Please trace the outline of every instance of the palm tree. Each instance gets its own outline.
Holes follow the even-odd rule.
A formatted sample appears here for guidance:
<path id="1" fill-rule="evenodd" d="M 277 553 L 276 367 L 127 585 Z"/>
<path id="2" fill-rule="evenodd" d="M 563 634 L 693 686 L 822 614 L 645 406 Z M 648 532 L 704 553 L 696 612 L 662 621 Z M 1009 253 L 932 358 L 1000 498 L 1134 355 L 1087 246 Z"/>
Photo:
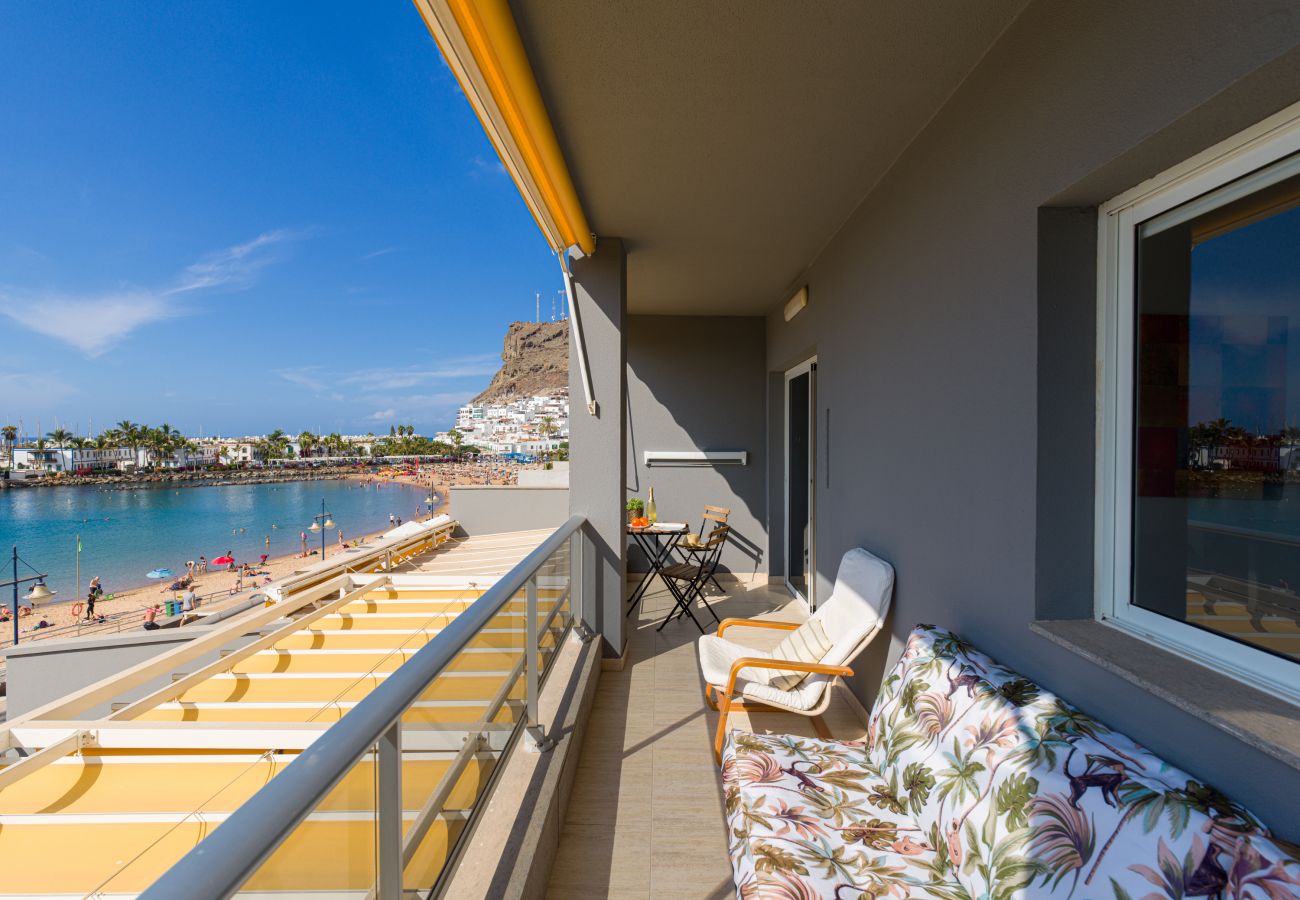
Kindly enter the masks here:
<path id="1" fill-rule="evenodd" d="M 18 434 L 18 427 L 11 424 L 0 427 L 0 434 L 8 445 L 9 449 L 9 465 L 11 472 L 14 467 L 14 449 Z"/>
<path id="2" fill-rule="evenodd" d="M 310 457 L 314 448 L 317 444 L 318 439 L 316 435 L 310 431 L 304 430 L 298 435 L 299 451 L 300 457 Z"/>
<path id="3" fill-rule="evenodd" d="M 139 465 L 138 457 L 144 427 L 128 420 L 122 420 L 112 428 L 114 440 L 118 443 L 131 449 L 133 453 L 133 464 Z"/>
<path id="4" fill-rule="evenodd" d="M 288 436 L 279 428 L 256 443 L 257 450 L 266 460 L 284 458 L 288 454 L 291 442 Z"/>
<path id="5" fill-rule="evenodd" d="M 461 459 L 464 434 L 457 429 L 453 429 L 449 434 L 449 438 L 452 444 L 453 454 L 458 461 Z"/>
<path id="6" fill-rule="evenodd" d="M 47 438 L 56 451 L 60 451 L 58 466 L 61 470 L 63 465 L 62 458 L 62 452 L 68 440 L 73 436 L 72 433 L 60 427 L 48 433 Z"/>

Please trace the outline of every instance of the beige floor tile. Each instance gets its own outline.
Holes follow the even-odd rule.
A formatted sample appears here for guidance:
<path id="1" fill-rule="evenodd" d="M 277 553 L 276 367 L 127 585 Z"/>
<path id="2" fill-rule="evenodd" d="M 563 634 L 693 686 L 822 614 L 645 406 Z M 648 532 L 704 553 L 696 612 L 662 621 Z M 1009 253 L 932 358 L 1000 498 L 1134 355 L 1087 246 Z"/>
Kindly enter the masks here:
<path id="1" fill-rule="evenodd" d="M 574 788 L 547 895 L 554 898 L 615 897 L 725 898 L 734 896 L 727 845 L 721 783 L 711 749 L 718 714 L 706 708 L 694 645 L 700 633 L 689 621 L 673 621 L 660 632 L 654 630 L 673 605 L 666 591 L 656 584 L 630 626 L 629 660 L 622 672 L 603 672 L 584 740 Z M 757 616 L 796 622 L 802 615 L 783 590 L 759 588 L 712 600 L 720 618 Z M 779 713 L 737 713 L 728 720 L 733 729 L 814 736 L 813 724 L 805 717 Z M 838 738 L 859 739 L 864 731 L 855 714 L 838 698 L 824 718 Z M 772 646 L 781 635 L 751 629 L 734 633 L 752 647 Z M 709 616 L 695 604 L 696 616 Z"/>

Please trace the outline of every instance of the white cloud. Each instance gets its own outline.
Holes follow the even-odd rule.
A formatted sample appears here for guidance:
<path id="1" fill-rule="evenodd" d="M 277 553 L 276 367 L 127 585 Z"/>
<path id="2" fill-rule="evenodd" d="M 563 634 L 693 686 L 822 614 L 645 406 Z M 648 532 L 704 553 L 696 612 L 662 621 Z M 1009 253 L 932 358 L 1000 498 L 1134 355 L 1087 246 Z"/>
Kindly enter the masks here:
<path id="1" fill-rule="evenodd" d="M 311 365 L 279 369 L 275 372 L 285 381 L 318 392 L 327 385 L 334 388 L 345 388 L 358 395 L 364 395 L 405 390 L 461 378 L 478 378 L 495 374 L 499 365 L 499 358 L 494 354 L 481 354 L 449 359 L 434 366 L 387 367 L 355 370 L 350 372 L 326 372 L 321 366 Z"/>
<path id="2" fill-rule="evenodd" d="M 395 246 L 391 246 L 376 250 L 366 254 L 361 257 L 362 260 L 368 260 L 397 252 L 403 248 Z"/>
<path id="3" fill-rule="evenodd" d="M 471 174 L 477 176 L 484 173 L 502 175 L 507 175 L 508 171 L 503 162 L 498 158 L 487 159 L 482 156 L 475 156 L 471 161 Z"/>
<path id="4" fill-rule="evenodd" d="M 375 422 L 389 422 L 395 419 L 397 414 L 395 409 L 391 409 L 379 410 L 364 418 L 366 421 Z"/>
<path id="5" fill-rule="evenodd" d="M 317 365 L 276 370 L 276 374 L 288 382 L 314 390 L 320 388 L 320 379 L 317 374 L 321 370 Z"/>
<path id="6" fill-rule="evenodd" d="M 180 310 L 163 294 L 127 291 L 81 296 L 51 294 L 41 295 L 24 295 L 0 290 L 0 312 L 29 329 L 72 345 L 90 356 L 98 356 L 131 332 L 147 324 L 181 314 Z"/>
<path id="7" fill-rule="evenodd" d="M 19 399 L 24 403 L 36 408 L 47 406 L 77 392 L 74 387 L 50 376 L 39 373 L 0 371 L 0 398 Z"/>
<path id="8" fill-rule="evenodd" d="M 184 269 L 173 286 L 160 289 L 122 288 L 79 294 L 50 291 L 23 291 L 0 288 L 0 313 L 29 329 L 72 345 L 92 357 L 100 355 L 134 331 L 151 323 L 193 313 L 192 309 L 176 301 L 177 295 L 225 286 L 246 287 L 253 283 L 258 271 L 274 259 L 267 253 L 270 247 L 305 233 L 280 230 L 262 234 L 251 241 L 210 254 Z"/>
<path id="9" fill-rule="evenodd" d="M 278 244 L 303 236 L 306 233 L 281 229 L 261 234 L 252 240 L 208 255 L 203 259 L 189 266 L 181 276 L 179 284 L 168 293 L 176 293 L 228 285 L 245 286 L 252 283 L 258 271 L 275 259 L 266 251 Z"/>
<path id="10" fill-rule="evenodd" d="M 432 367 L 421 367 L 417 366 L 360 370 L 335 378 L 334 383 L 354 387 L 362 391 L 384 391 L 401 390 L 456 378 L 477 377 L 494 374 L 499 366 L 499 358 L 492 353 L 446 360 L 439 365 Z"/>

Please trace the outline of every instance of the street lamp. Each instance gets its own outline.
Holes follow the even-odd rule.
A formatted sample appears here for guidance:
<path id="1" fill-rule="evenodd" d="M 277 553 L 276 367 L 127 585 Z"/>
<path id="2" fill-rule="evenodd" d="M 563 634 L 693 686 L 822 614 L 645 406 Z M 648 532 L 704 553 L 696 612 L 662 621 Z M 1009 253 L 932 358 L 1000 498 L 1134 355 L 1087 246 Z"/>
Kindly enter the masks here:
<path id="1" fill-rule="evenodd" d="M 52 598 L 57 592 L 49 590 L 43 582 L 47 574 L 39 572 L 19 556 L 17 546 L 14 544 L 12 551 L 12 565 L 13 577 L 11 581 L 0 583 L 0 587 L 13 586 L 12 604 L 13 642 L 16 646 L 19 642 L 19 586 L 26 583 L 35 582 L 24 599 L 32 603 Z M 36 574 L 20 578 L 18 568 L 20 561 Z"/>
<path id="2" fill-rule="evenodd" d="M 424 501 L 426 505 L 430 517 L 432 517 L 433 499 L 431 494 L 426 497 Z"/>
<path id="3" fill-rule="evenodd" d="M 336 523 L 333 520 L 331 514 L 326 511 L 324 498 L 321 502 L 321 514 L 313 517 L 312 523 L 307 529 L 314 533 L 320 533 L 321 537 L 321 559 L 325 558 L 326 550 L 325 531 L 336 527 Z"/>

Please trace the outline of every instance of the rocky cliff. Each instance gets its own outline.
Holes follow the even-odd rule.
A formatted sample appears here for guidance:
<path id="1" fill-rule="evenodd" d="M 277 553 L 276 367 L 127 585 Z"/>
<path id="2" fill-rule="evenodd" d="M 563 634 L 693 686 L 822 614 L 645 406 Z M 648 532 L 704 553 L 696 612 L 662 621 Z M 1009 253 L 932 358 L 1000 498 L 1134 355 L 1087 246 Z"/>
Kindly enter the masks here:
<path id="1" fill-rule="evenodd" d="M 560 393 L 568 388 L 568 321 L 538 323 L 514 322 L 509 326 L 504 342 L 501 367 L 485 391 L 473 399 L 472 404 L 508 400 L 523 396 Z"/>

